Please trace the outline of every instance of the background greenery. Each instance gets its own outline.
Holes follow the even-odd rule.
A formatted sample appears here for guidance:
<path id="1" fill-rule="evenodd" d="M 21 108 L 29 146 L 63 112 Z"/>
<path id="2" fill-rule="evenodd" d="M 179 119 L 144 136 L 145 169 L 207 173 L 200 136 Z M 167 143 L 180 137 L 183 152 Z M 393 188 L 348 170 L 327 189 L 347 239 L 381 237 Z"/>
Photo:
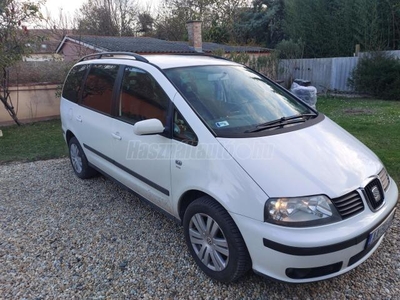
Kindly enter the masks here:
<path id="1" fill-rule="evenodd" d="M 375 52 L 361 59 L 353 71 L 349 82 L 357 92 L 364 93 L 384 99 L 400 100 L 400 60 L 389 55 L 384 52 Z"/>
<path id="2" fill-rule="evenodd" d="M 158 10 L 142 9 L 135 5 L 135 0 L 86 0 L 78 11 L 75 28 L 76 33 L 81 34 L 122 36 L 136 34 L 155 37 L 166 40 L 179 41 L 187 40 L 186 21 L 191 20 L 202 20 L 203 38 L 208 42 L 239 44 L 255 44 L 270 48 L 285 48 L 289 45 L 293 45 L 294 49 L 301 48 L 301 51 L 294 51 L 298 57 L 317 57 L 352 56 L 358 43 L 361 47 L 361 51 L 396 50 L 400 48 L 400 0 L 261 0 L 246 1 L 242 0 L 160 0 Z M 282 47 L 278 47 L 279 43 L 290 41 Z"/>

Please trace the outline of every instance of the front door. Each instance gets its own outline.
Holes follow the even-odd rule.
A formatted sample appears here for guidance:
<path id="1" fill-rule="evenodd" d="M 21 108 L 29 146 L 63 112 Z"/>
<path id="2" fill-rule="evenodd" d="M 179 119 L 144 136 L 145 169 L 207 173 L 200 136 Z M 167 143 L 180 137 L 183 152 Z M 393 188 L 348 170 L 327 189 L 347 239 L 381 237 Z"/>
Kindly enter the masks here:
<path id="1" fill-rule="evenodd" d="M 118 109 L 116 118 L 113 121 L 113 131 L 115 158 L 115 163 L 119 169 L 117 177 L 118 180 L 147 199 L 169 212 L 171 212 L 170 196 L 171 192 L 170 156 L 171 139 L 163 134 L 147 135 L 135 135 L 133 132 L 133 127 L 135 123 L 142 120 L 155 118 L 160 120 L 165 126 L 167 123 L 167 116 L 170 99 L 155 79 L 146 71 L 135 67 L 127 66 L 124 71 L 122 81 L 120 94 L 118 100 Z"/>

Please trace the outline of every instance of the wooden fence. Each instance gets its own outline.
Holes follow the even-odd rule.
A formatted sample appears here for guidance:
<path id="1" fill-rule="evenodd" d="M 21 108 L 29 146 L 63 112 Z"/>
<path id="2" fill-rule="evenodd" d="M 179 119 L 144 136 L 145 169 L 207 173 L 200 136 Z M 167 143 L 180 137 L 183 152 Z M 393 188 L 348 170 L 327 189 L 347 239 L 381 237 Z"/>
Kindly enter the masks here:
<path id="1" fill-rule="evenodd" d="M 278 70 L 278 79 L 283 80 L 286 87 L 290 87 L 293 80 L 297 78 L 310 80 L 312 85 L 316 87 L 319 93 L 335 92 L 340 93 L 351 93 L 355 91 L 348 85 L 348 80 L 351 76 L 352 72 L 357 65 L 360 59 L 371 53 L 360 53 L 358 57 L 348 57 L 326 58 L 304 59 L 282 60 L 279 61 Z M 400 50 L 396 51 L 387 51 L 386 53 L 395 57 L 400 58 Z"/>

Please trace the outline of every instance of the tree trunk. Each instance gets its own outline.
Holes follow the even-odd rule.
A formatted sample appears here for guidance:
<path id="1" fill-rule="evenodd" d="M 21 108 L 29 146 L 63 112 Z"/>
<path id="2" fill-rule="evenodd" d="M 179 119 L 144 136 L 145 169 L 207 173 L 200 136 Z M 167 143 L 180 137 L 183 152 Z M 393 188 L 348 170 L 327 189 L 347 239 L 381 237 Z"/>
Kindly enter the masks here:
<path id="1" fill-rule="evenodd" d="M 5 108 L 18 126 L 20 126 L 21 125 L 17 117 L 17 115 L 13 106 L 10 95 L 8 81 L 8 75 L 9 75 L 6 69 L 7 68 L 3 68 L 3 75 L 2 77 L 0 89 L 1 89 L 0 99 L 3 104 Z"/>

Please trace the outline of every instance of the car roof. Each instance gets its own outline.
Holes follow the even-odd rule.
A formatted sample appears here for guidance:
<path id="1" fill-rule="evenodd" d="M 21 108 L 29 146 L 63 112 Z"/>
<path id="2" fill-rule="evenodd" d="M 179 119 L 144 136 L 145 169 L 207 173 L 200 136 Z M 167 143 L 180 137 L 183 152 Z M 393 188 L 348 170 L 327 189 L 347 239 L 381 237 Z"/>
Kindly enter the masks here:
<path id="1" fill-rule="evenodd" d="M 157 66 L 162 69 L 165 69 L 181 67 L 197 66 L 212 65 L 239 65 L 232 61 L 221 58 L 211 56 L 203 55 L 144 55 L 144 57 L 151 63 Z"/>
<path id="2" fill-rule="evenodd" d="M 214 65 L 240 65 L 232 61 L 218 57 L 199 54 L 177 55 L 141 55 L 130 53 L 114 52 L 116 53 L 106 53 L 92 54 L 82 58 L 79 62 L 79 64 L 92 63 L 96 63 L 103 62 L 101 63 L 125 64 L 129 65 L 129 62 L 139 61 L 145 63 L 149 63 L 155 65 L 161 69 L 167 69 L 171 68 L 195 66 Z"/>

